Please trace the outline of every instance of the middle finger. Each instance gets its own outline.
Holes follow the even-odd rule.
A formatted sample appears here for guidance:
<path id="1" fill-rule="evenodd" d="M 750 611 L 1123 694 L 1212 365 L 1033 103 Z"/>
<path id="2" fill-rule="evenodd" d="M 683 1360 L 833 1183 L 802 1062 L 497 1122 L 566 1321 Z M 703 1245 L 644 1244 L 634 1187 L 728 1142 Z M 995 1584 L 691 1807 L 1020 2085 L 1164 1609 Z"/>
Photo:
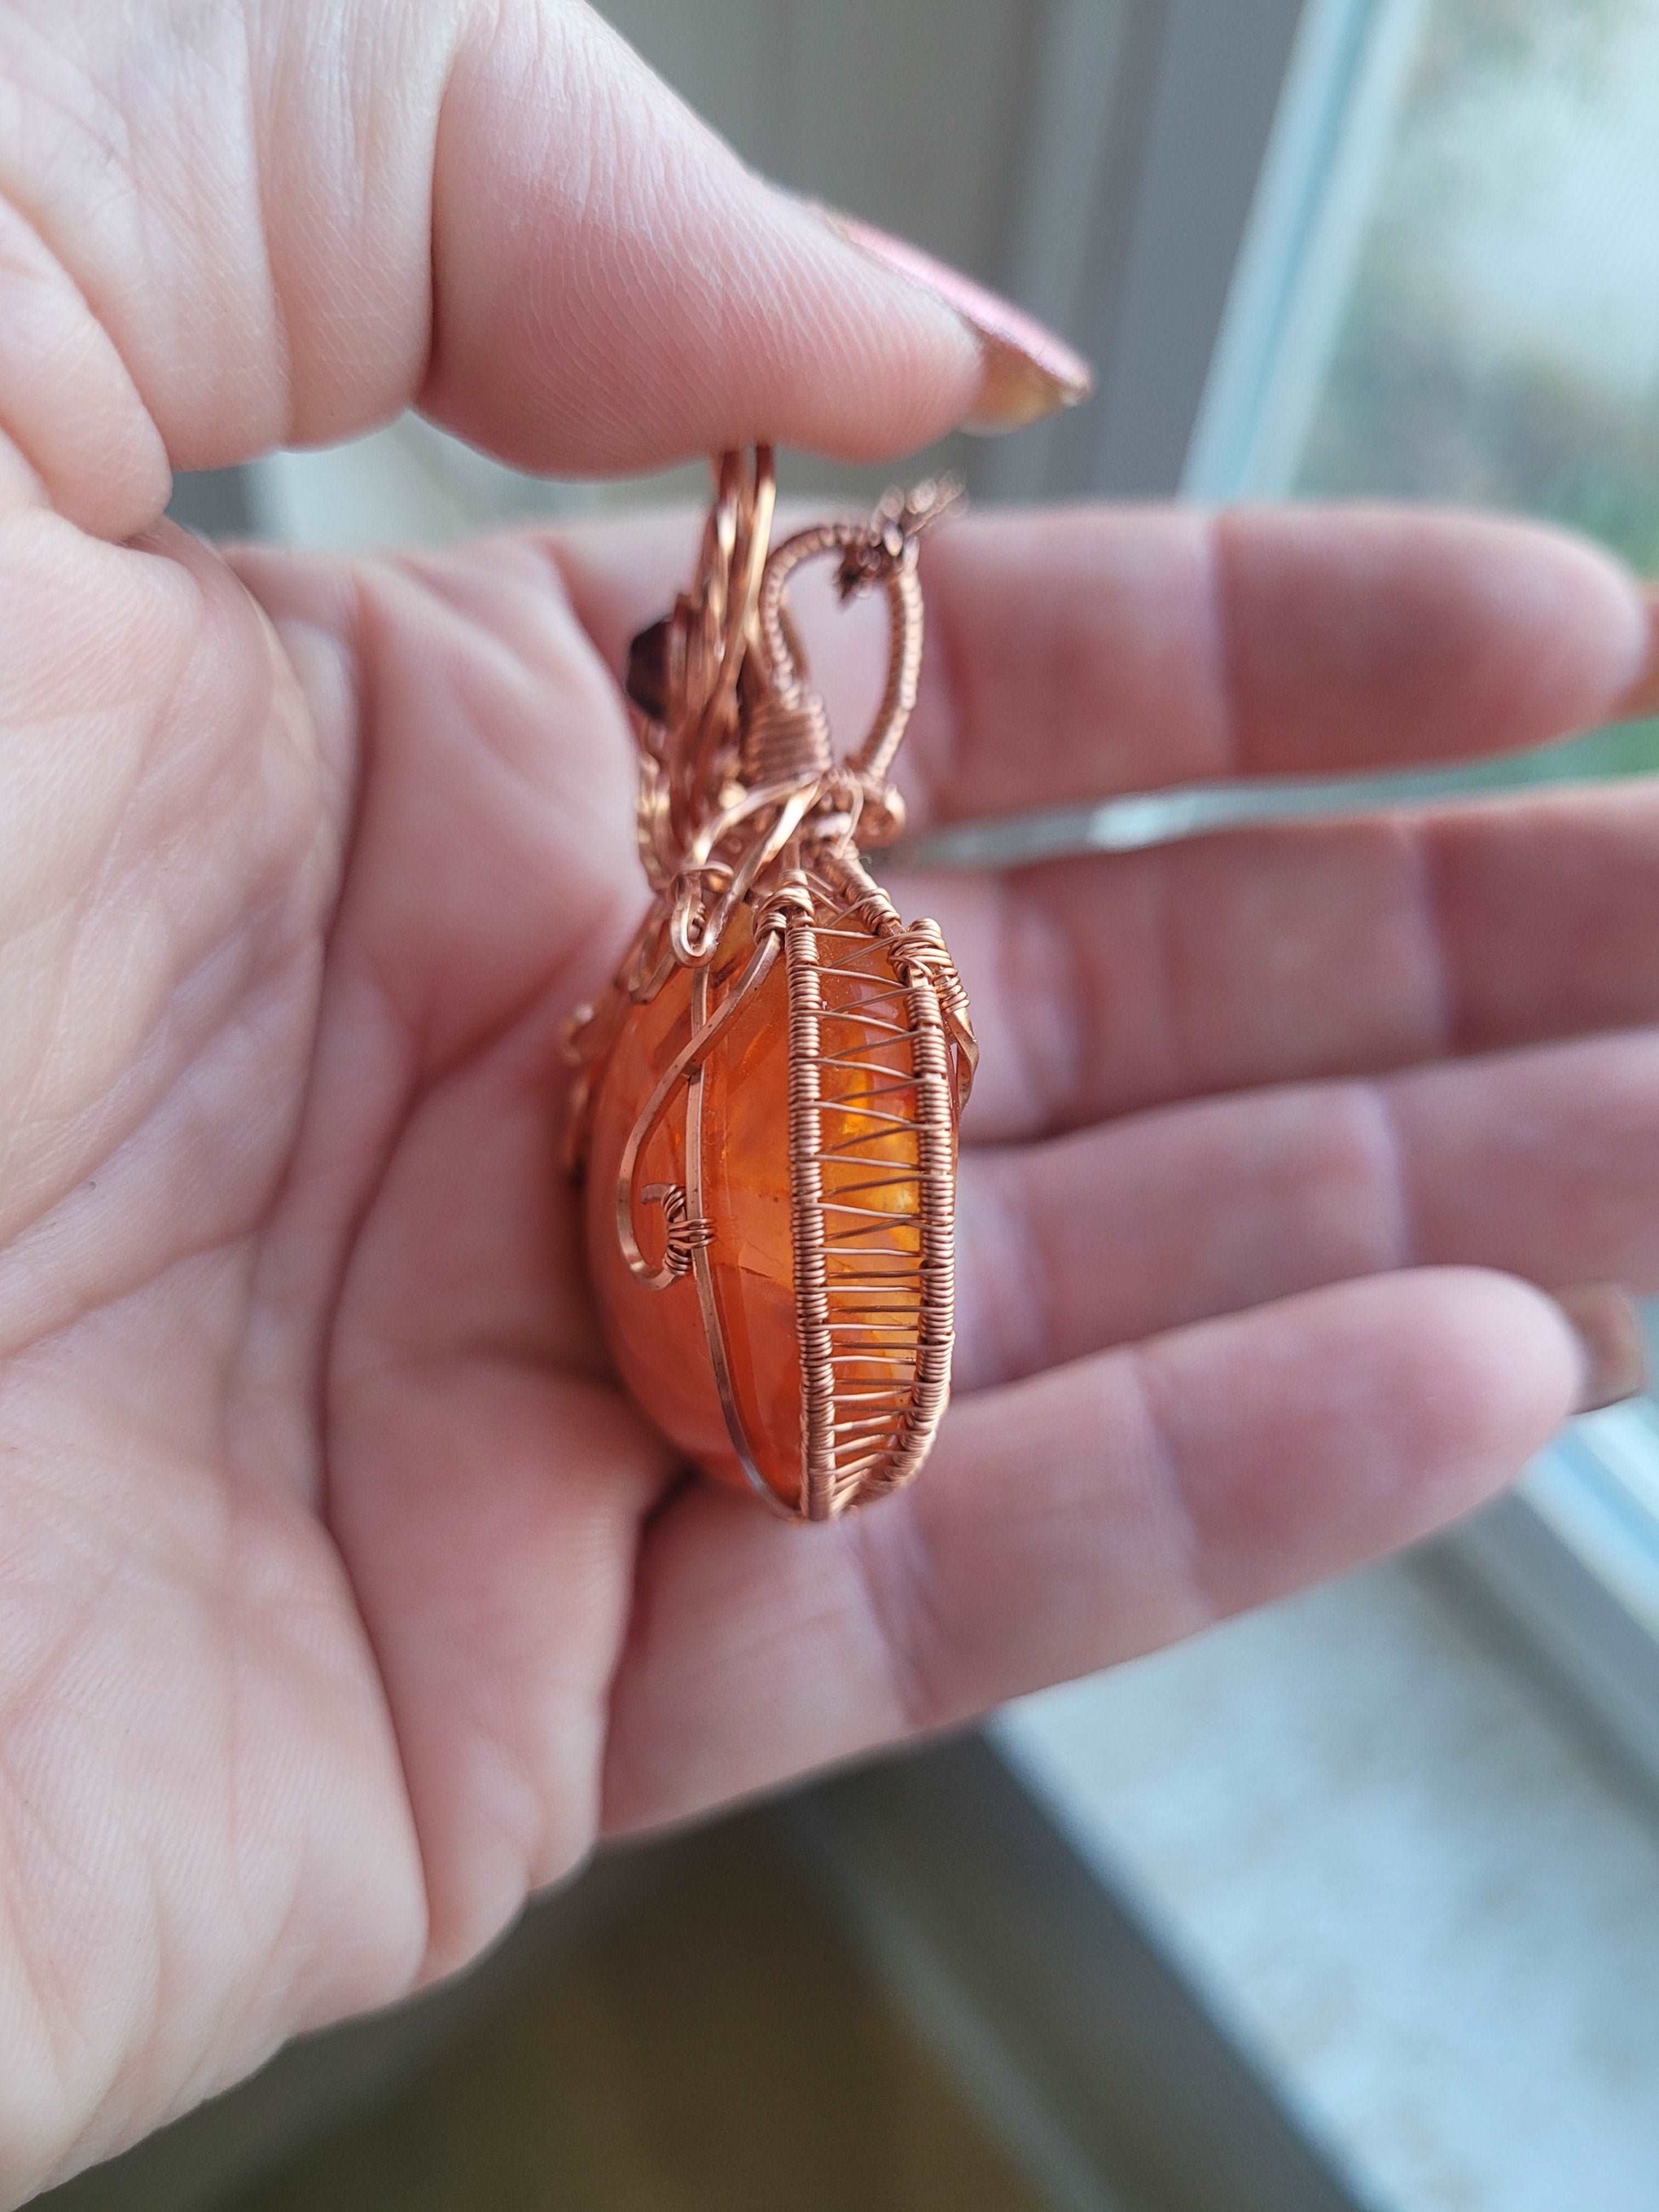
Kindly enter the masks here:
<path id="1" fill-rule="evenodd" d="M 983 1053 L 965 1133 L 978 1142 L 1035 1138 L 1182 1097 L 1277 1083 L 1352 1075 L 1659 1020 L 1659 779 L 1352 818 L 1254 826 L 1131 853 L 1095 855 L 994 874 L 908 873 L 888 883 L 903 914 L 935 915 L 962 969 Z"/>
<path id="2" fill-rule="evenodd" d="M 977 1389 L 1177 1327 L 1374 1273 L 1442 1264 L 1498 1267 L 1553 1289 L 1609 1279 L 1639 1295 L 1659 1292 L 1659 1030 L 1648 1029 L 1410 1069 L 1375 1079 L 1291 1085 L 1153 1111 L 1036 1145 L 981 1148 L 964 1153 L 960 1188 L 957 1383 Z"/>

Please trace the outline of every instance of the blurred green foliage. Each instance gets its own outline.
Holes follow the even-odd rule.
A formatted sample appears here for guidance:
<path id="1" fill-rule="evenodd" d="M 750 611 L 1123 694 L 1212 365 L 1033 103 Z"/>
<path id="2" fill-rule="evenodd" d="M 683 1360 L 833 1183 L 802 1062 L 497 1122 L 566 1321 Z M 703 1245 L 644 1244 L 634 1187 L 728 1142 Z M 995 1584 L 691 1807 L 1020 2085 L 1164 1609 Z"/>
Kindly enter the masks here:
<path id="1" fill-rule="evenodd" d="M 1455 221 L 1461 168 L 1473 128 L 1512 82 L 1519 94 L 1543 70 L 1594 127 L 1595 101 L 1617 65 L 1618 40 L 1645 0 L 1431 0 L 1421 50 L 1401 107 L 1396 146 L 1358 263 L 1297 477 L 1297 491 L 1312 495 L 1420 497 L 1528 513 L 1588 532 L 1648 574 L 1659 574 L 1659 392 L 1628 398 L 1572 371 L 1570 352 L 1548 356 L 1492 343 L 1489 331 L 1470 331 L 1468 305 L 1448 283 L 1432 246 L 1437 226 Z M 1628 726 L 1494 769 L 1483 781 L 1557 780 L 1564 775 L 1611 775 L 1659 769 L 1659 722 Z"/>
<path id="2" fill-rule="evenodd" d="M 1330 377 L 1298 474 L 1298 489 L 1318 495 L 1432 497 L 1527 512 L 1587 532 L 1648 573 L 1659 572 L 1659 407 L 1620 406 L 1553 362 L 1506 357 L 1477 367 L 1443 340 L 1444 307 L 1415 284 L 1410 267 L 1368 268 L 1345 322 Z"/>

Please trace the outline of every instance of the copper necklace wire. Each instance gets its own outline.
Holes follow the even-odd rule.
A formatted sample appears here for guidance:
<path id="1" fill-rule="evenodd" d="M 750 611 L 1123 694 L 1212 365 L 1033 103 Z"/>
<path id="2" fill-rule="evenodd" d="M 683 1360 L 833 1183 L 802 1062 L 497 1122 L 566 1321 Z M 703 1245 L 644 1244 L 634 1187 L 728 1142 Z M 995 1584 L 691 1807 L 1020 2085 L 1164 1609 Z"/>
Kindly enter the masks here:
<path id="1" fill-rule="evenodd" d="M 732 1450 L 751 1491 L 791 1517 L 824 1521 L 909 1479 L 927 1455 L 947 1400 L 953 1330 L 956 1135 L 977 1057 L 963 989 L 935 924 L 906 925 L 861 864 L 860 845 L 889 842 L 902 828 L 902 805 L 887 779 L 917 696 L 924 625 L 916 556 L 920 536 L 961 499 L 949 481 L 888 495 L 867 521 L 817 524 L 768 550 L 775 499 L 773 454 L 763 447 L 720 457 L 695 581 L 668 617 L 635 640 L 629 670 L 641 764 L 637 840 L 655 899 L 607 1000 L 572 1024 L 574 1152 L 580 1161 L 592 1092 L 629 1007 L 650 1002 L 678 967 L 692 971 L 689 1035 L 638 1111 L 623 1150 L 614 1192 L 616 1236 L 634 1279 L 657 1291 L 693 1274 L 716 1389 Z M 737 1400 L 709 1255 L 720 1227 L 705 1213 L 703 1074 L 708 1054 L 781 958 L 784 966 L 788 1054 L 787 1137 L 796 1331 L 802 1381 L 801 1492 L 792 1503 L 780 1498 L 763 1475 Z M 806 562 L 833 556 L 842 599 L 879 589 L 890 625 L 886 681 L 872 726 L 855 750 L 837 761 L 787 605 L 789 581 Z M 684 1093 L 685 1184 L 635 1184 L 641 1154 Z M 755 949 L 715 997 L 714 963 L 738 909 L 747 905 Z M 917 1168 L 899 1170 L 879 1150 L 887 1129 L 915 1127 Z M 664 1257 L 653 1267 L 639 1242 L 639 1206 L 660 1208 Z M 915 1215 L 867 1202 L 867 1194 L 902 1182 L 918 1190 Z M 825 1163 L 833 1158 L 844 1178 L 826 1198 Z M 883 1101 L 912 1099 L 904 1115 Z"/>

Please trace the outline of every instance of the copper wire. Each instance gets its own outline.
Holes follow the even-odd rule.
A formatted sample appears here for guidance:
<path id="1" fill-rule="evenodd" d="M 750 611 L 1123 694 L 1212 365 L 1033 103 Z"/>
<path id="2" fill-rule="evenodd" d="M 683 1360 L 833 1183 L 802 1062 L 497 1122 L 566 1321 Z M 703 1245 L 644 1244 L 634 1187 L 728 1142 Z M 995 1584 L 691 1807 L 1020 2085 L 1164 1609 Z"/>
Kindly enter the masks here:
<path id="1" fill-rule="evenodd" d="M 664 632 L 665 717 L 640 714 L 639 848 L 657 896 L 605 1003 L 574 1027 L 573 1142 L 579 1152 L 594 1085 L 629 1006 L 653 999 L 678 967 L 692 969 L 689 1036 L 635 1116 L 620 1159 L 615 1194 L 617 1235 L 631 1273 L 653 1289 L 694 1274 L 717 1390 L 737 1460 L 750 1487 L 774 1503 L 737 1404 L 712 1266 L 720 1226 L 702 1215 L 702 1067 L 722 1032 L 783 957 L 788 1055 L 787 1145 L 797 1339 L 802 1382 L 799 1495 L 783 1510 L 822 1521 L 908 1480 L 926 1456 L 947 1401 L 954 1322 L 954 1211 L 957 1126 L 977 1059 L 964 992 L 935 923 L 905 924 L 859 861 L 857 846 L 895 833 L 903 812 L 887 777 L 917 697 L 923 630 L 917 538 L 960 495 L 948 482 L 887 497 L 869 522 L 817 525 L 768 552 L 775 481 L 770 449 L 721 456 L 696 580 Z M 803 563 L 833 556 L 842 596 L 880 589 L 890 616 L 888 665 L 879 706 L 860 745 L 838 763 L 787 608 L 787 586 Z M 635 1185 L 641 1152 L 682 1090 L 686 1100 L 687 1184 Z M 744 971 L 711 1008 L 710 967 L 739 908 L 752 912 L 757 946 Z M 634 1229 L 636 1201 L 662 1208 L 665 1256 L 653 1267 Z M 884 1152 L 896 1134 L 913 1131 L 915 1166 Z M 851 1031 L 852 1045 L 827 1046 L 828 1030 Z M 834 1158 L 839 1180 L 826 1196 L 825 1163 Z M 842 1133 L 828 1147 L 826 1114 Z"/>

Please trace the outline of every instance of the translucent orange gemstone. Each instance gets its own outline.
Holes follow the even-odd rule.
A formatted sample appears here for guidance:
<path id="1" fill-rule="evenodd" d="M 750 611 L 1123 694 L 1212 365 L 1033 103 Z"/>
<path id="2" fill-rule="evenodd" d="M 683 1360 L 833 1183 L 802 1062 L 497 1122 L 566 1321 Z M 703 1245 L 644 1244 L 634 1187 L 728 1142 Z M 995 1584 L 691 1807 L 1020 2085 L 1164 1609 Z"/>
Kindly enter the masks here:
<path id="1" fill-rule="evenodd" d="M 915 1368 L 921 1320 L 920 1151 L 908 994 L 893 971 L 888 945 L 860 919 L 825 913 L 817 921 L 819 1110 L 815 1128 L 825 1297 L 824 1347 L 833 1378 L 834 1425 L 829 1445 L 837 1475 L 850 1478 L 890 1448 L 899 1433 Z M 804 1493 L 803 1347 L 797 1300 L 798 1263 L 791 1180 L 789 983 L 783 957 L 713 1042 L 702 1068 L 702 1214 L 711 1230 L 706 1253 L 736 1414 L 754 1464 L 765 1483 L 793 1505 Z M 616 1190 L 624 1147 L 641 1109 L 692 1032 L 692 976 L 677 968 L 654 999 L 630 1008 L 609 1055 L 596 1098 L 587 1167 L 587 1226 L 592 1276 L 611 1351 L 628 1389 L 666 1435 L 717 1480 L 747 1484 L 725 1414 L 694 1274 L 654 1290 L 630 1272 L 617 1233 Z M 688 1188 L 687 1102 L 683 1086 L 634 1167 L 634 1228 L 644 1260 L 654 1268 L 666 1250 L 666 1217 L 641 1194 L 653 1185 Z M 728 993 L 755 949 L 746 913 L 736 917 L 710 972 L 711 1008 Z"/>

